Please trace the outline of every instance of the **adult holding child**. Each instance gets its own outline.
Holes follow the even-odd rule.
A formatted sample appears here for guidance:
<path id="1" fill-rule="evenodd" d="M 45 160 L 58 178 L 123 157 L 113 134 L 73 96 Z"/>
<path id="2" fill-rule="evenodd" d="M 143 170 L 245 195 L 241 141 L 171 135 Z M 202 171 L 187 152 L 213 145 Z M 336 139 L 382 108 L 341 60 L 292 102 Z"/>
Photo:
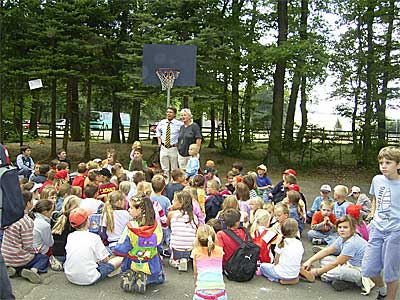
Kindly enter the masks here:
<path id="1" fill-rule="evenodd" d="M 160 148 L 160 161 L 161 167 L 167 177 L 168 183 L 170 179 L 170 172 L 173 170 L 178 168 L 178 139 L 179 133 L 183 123 L 175 118 L 177 111 L 175 107 L 167 107 L 167 118 L 160 121 L 157 126 L 156 131 L 156 135 L 158 140 L 158 144 Z"/>
<path id="2" fill-rule="evenodd" d="M 189 150 L 189 146 L 192 144 L 196 144 L 199 151 L 201 147 L 202 137 L 199 125 L 193 121 L 193 117 L 191 112 L 189 108 L 185 108 L 181 110 L 181 117 L 183 124 L 180 129 L 179 133 L 178 142 L 178 158 L 179 168 L 185 169 L 187 164 L 190 159 Z"/>

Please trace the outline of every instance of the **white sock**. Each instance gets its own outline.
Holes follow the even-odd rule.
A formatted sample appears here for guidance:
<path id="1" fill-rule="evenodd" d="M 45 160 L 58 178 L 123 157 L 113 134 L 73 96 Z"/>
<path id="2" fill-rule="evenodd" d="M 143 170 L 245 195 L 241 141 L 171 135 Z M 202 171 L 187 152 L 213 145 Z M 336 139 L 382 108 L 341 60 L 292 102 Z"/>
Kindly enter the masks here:
<path id="1" fill-rule="evenodd" d="M 379 288 L 379 293 L 382 295 L 386 295 L 387 293 L 387 287 L 385 284 L 384 286 Z"/>

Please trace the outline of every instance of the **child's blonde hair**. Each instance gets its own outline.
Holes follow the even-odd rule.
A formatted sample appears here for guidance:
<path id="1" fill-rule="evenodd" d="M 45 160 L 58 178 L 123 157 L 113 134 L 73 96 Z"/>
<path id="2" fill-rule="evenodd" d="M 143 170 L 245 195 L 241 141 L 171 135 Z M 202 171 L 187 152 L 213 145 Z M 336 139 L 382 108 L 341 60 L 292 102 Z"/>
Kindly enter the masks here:
<path id="1" fill-rule="evenodd" d="M 199 150 L 199 148 L 197 144 L 192 144 L 188 147 L 194 149 L 196 153 L 196 156 L 198 154 Z"/>
<path id="2" fill-rule="evenodd" d="M 208 253 L 209 258 L 215 248 L 215 241 L 216 235 L 214 230 L 210 225 L 204 224 L 202 226 L 201 224 L 197 230 L 196 237 L 195 246 L 202 247 L 207 247 Z"/>
<path id="3" fill-rule="evenodd" d="M 253 223 L 252 224 L 250 228 L 250 231 L 253 236 L 254 234 L 254 233 L 258 228 L 260 226 L 269 227 L 270 225 L 271 216 L 269 212 L 263 209 L 258 209 L 254 215 Z"/>
<path id="4" fill-rule="evenodd" d="M 239 206 L 238 201 L 234 195 L 228 195 L 224 200 L 222 204 L 222 211 L 224 211 L 230 208 L 239 209 Z"/>
<path id="5" fill-rule="evenodd" d="M 333 207 L 333 201 L 327 200 L 328 199 L 324 200 L 323 200 L 320 205 L 321 210 L 322 208 L 323 207 L 327 207 L 331 209 L 332 211 Z"/>
<path id="6" fill-rule="evenodd" d="M 397 164 L 400 163 L 400 148 L 398 147 L 392 146 L 388 146 L 383 148 L 379 151 L 377 158 L 378 162 L 379 162 L 384 158 L 388 159 L 386 160 L 391 160 L 396 162 Z M 400 174 L 400 169 L 397 169 L 397 173 Z"/>
<path id="7" fill-rule="evenodd" d="M 213 179 L 211 181 L 210 179 L 207 183 L 207 188 L 210 188 L 216 191 L 219 191 L 219 186 L 220 188 L 218 181 L 217 181 Z"/>
<path id="8" fill-rule="evenodd" d="M 274 213 L 276 213 L 278 211 L 282 212 L 282 214 L 286 214 L 289 215 L 289 209 L 287 205 L 283 203 L 278 203 L 278 204 L 274 206 Z"/>
<path id="9" fill-rule="evenodd" d="M 103 210 L 102 217 L 105 221 L 106 225 L 108 231 L 113 232 L 114 232 L 114 213 L 113 215 L 114 210 L 117 210 L 122 208 L 116 204 L 120 201 L 124 201 L 122 202 L 125 203 L 125 195 L 120 191 L 114 191 L 108 194 L 108 200 L 105 204 Z"/>
<path id="10" fill-rule="evenodd" d="M 58 193 L 55 187 L 50 185 L 44 188 L 40 194 L 40 199 L 51 199 L 55 198 L 54 202 L 57 198 Z"/>
<path id="11" fill-rule="evenodd" d="M 137 190 L 136 194 L 139 196 L 142 196 L 143 194 L 149 197 L 150 196 L 152 192 L 152 188 L 151 183 L 143 181 L 142 181 L 137 184 Z"/>
<path id="12" fill-rule="evenodd" d="M 133 142 L 132 146 L 132 150 L 138 150 L 138 149 L 142 150 L 142 145 L 140 141 L 136 141 L 134 142 Z"/>
<path id="13" fill-rule="evenodd" d="M 128 194 L 131 188 L 131 183 L 128 181 L 122 181 L 119 185 L 119 189 L 122 193 L 127 194 Z"/>
<path id="14" fill-rule="evenodd" d="M 254 210 L 255 211 L 259 210 L 257 209 L 262 209 L 264 205 L 264 202 L 261 197 L 257 196 L 258 197 L 251 198 L 249 201 L 249 205 L 252 205 L 256 207 Z"/>
<path id="15" fill-rule="evenodd" d="M 78 197 L 74 195 L 69 195 L 71 196 L 68 196 L 64 199 L 62 208 L 60 212 L 61 214 L 58 218 L 52 230 L 52 233 L 55 234 L 61 235 L 64 230 L 68 220 L 70 212 L 74 209 L 79 207 L 80 205 L 81 199 Z"/>
<path id="16" fill-rule="evenodd" d="M 348 188 L 346 186 L 342 185 L 336 185 L 334 188 L 334 194 L 335 194 L 342 197 L 346 197 L 348 194 Z"/>
<path id="17" fill-rule="evenodd" d="M 189 186 L 185 186 L 183 190 L 189 192 L 191 195 L 193 200 L 194 199 L 197 203 L 198 201 L 198 196 L 197 189 L 195 187 Z"/>
<path id="18" fill-rule="evenodd" d="M 266 210 L 271 210 L 273 214 L 274 211 L 274 207 L 275 208 L 274 202 L 270 201 L 268 202 L 263 204 L 263 209 Z"/>
<path id="19" fill-rule="evenodd" d="M 300 219 L 304 218 L 304 214 L 302 209 L 299 204 L 300 199 L 301 201 L 301 196 L 299 192 L 292 190 L 287 192 L 287 197 L 289 201 L 289 204 L 291 204 L 295 205 L 300 218 Z"/>
<path id="20" fill-rule="evenodd" d="M 294 238 L 297 236 L 298 228 L 298 224 L 296 220 L 291 218 L 289 218 L 285 220 L 281 226 L 282 238 L 281 242 L 279 243 L 279 247 L 282 248 L 284 247 L 285 238 Z"/>

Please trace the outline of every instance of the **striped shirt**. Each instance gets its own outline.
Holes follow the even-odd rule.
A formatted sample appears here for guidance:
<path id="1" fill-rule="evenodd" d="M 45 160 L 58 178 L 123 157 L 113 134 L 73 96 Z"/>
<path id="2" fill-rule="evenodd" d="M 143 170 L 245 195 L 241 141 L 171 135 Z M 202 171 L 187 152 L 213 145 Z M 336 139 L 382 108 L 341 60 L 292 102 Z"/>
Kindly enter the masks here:
<path id="1" fill-rule="evenodd" d="M 5 229 L 4 234 L 1 251 L 7 266 L 17 267 L 24 266 L 30 262 L 34 257 L 36 252 L 33 245 L 33 233 L 34 223 L 32 219 L 26 214 L 22 218 Z"/>
<path id="2" fill-rule="evenodd" d="M 170 246 L 173 249 L 183 251 L 187 250 L 188 251 L 192 249 L 196 237 L 196 233 L 197 227 L 195 224 L 199 223 L 196 216 L 194 214 L 194 221 L 187 223 L 189 221 L 189 217 L 187 214 L 183 215 L 181 211 L 178 210 L 173 212 L 170 224 L 171 229 Z"/>

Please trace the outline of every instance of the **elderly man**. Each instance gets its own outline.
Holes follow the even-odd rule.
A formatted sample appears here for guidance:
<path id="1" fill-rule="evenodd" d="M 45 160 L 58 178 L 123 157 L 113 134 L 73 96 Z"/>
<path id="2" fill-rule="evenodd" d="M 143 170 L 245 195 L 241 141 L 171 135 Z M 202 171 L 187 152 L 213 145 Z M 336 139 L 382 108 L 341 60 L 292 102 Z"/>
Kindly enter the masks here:
<path id="1" fill-rule="evenodd" d="M 180 129 L 183 123 L 175 118 L 177 111 L 175 107 L 167 107 L 167 118 L 160 121 L 157 126 L 156 130 L 156 134 L 158 139 L 158 144 L 160 147 L 160 159 L 161 167 L 167 177 L 168 183 L 170 180 L 170 172 L 173 170 L 178 168 L 178 138 Z"/>

